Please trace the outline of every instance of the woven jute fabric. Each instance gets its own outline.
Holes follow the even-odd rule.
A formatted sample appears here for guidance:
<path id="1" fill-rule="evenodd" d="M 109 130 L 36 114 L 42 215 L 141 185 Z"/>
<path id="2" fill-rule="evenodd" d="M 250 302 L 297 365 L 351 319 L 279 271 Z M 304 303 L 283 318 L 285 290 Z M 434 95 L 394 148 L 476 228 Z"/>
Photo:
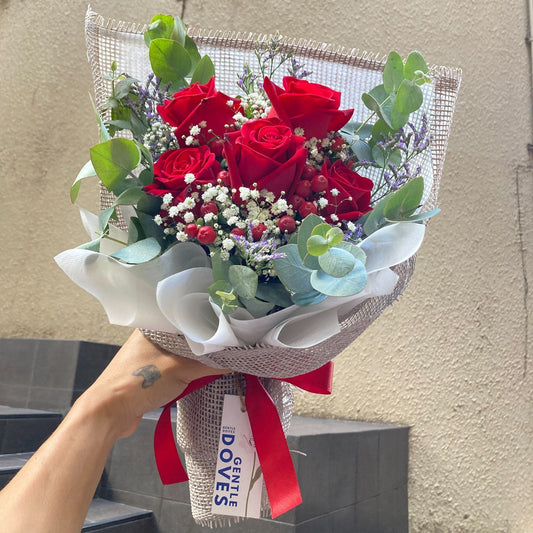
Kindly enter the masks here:
<path id="1" fill-rule="evenodd" d="M 183 336 L 155 331 L 143 331 L 146 336 L 170 352 L 193 358 L 216 368 L 226 368 L 267 378 L 292 377 L 318 368 L 337 355 L 357 338 L 405 289 L 413 273 L 415 256 L 394 268 L 399 280 L 393 292 L 386 296 L 370 299 L 339 316 L 340 333 L 317 345 L 304 349 L 286 349 L 260 345 L 229 348 L 202 356 L 194 356 Z M 191 480 L 191 499 L 193 515 L 199 523 L 210 525 L 222 523 L 210 514 L 210 499 L 213 486 L 215 444 L 218 440 L 223 393 L 236 393 L 230 378 L 224 378 L 180 401 L 179 409 L 178 440 L 186 452 L 186 461 Z M 329 86 L 342 94 L 341 109 L 354 108 L 353 120 L 362 121 L 368 117 L 368 111 L 361 102 L 361 94 L 379 84 L 386 58 L 379 55 L 317 42 L 280 37 L 282 50 L 291 49 L 296 59 L 312 72 L 311 81 Z M 145 25 L 106 20 L 89 9 L 86 19 L 87 48 L 94 81 L 96 106 L 104 116 L 107 97 L 110 93 L 110 82 L 104 76 L 109 73 L 111 63 L 115 60 L 119 72 L 124 72 L 142 81 L 151 73 L 147 50 L 142 35 Z M 424 209 L 429 210 L 437 206 L 437 197 L 454 109 L 461 78 L 460 68 L 430 67 L 432 83 L 424 86 L 425 105 L 410 118 L 415 125 L 420 126 L 423 112 L 427 115 L 431 138 L 431 149 L 418 156 L 413 164 L 421 167 L 421 174 L 425 177 Z M 237 94 L 236 79 L 244 64 L 254 65 L 254 52 L 257 42 L 267 42 L 271 36 L 246 33 L 211 31 L 194 28 L 188 30 L 202 54 L 208 54 L 215 64 L 217 89 L 229 95 Z M 264 381 L 274 396 L 285 430 L 289 424 L 292 402 L 288 387 L 271 380 Z M 111 206 L 113 196 L 101 188 L 101 206 Z M 370 179 L 377 176 L 371 170 L 365 173 Z M 272 81 L 281 84 L 281 74 Z M 119 225 L 125 228 L 124 220 L 119 216 Z"/>

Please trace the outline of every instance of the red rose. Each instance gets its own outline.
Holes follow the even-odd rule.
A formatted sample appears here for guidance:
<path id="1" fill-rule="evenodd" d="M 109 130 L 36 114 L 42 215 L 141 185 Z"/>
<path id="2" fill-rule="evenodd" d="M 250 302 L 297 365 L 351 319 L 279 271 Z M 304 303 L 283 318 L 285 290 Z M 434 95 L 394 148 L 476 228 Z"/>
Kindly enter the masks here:
<path id="1" fill-rule="evenodd" d="M 174 132 L 180 146 L 184 146 L 184 139 L 190 135 L 190 128 L 205 122 L 207 126 L 202 128 L 200 134 L 194 137 L 202 144 L 206 144 L 216 136 L 223 137 L 226 132 L 226 125 L 234 123 L 233 117 L 240 109 L 240 103 L 238 99 L 231 98 L 215 89 L 214 77 L 206 84 L 194 83 L 189 87 L 174 94 L 172 100 L 167 100 L 161 105 L 157 106 L 157 111 L 164 120 L 176 128 Z M 234 102 L 228 106 L 229 101 Z"/>
<path id="2" fill-rule="evenodd" d="M 336 214 L 339 220 L 347 220 L 354 221 L 359 218 L 371 209 L 369 205 L 371 198 L 371 193 L 373 186 L 372 180 L 362 176 L 353 171 L 341 161 L 339 159 L 329 167 L 325 162 L 322 168 L 321 173 L 328 178 L 328 190 L 324 196 L 328 201 L 327 206 L 321 210 L 320 214 L 327 217 L 329 222 L 335 222 L 330 219 L 332 214 Z M 332 188 L 338 191 L 336 195 L 332 194 Z"/>
<path id="3" fill-rule="evenodd" d="M 231 187 L 237 189 L 242 186 L 249 187 L 256 183 L 259 190 L 266 189 L 279 198 L 281 191 L 285 191 L 287 196 L 291 193 L 300 177 L 306 161 L 307 151 L 303 146 L 306 139 L 294 135 L 291 128 L 274 118 L 253 120 L 246 122 L 240 130 L 226 135 L 225 155 L 227 160 L 230 177 Z"/>
<path id="4" fill-rule="evenodd" d="M 217 174 L 220 170 L 220 166 L 214 155 L 207 146 L 168 150 L 161 155 L 154 165 L 154 182 L 143 189 L 152 195 L 163 196 L 170 192 L 174 197 L 174 203 L 184 200 L 191 185 L 186 182 L 185 174 L 193 174 L 195 178 L 192 185 L 215 183 Z"/>
<path id="5" fill-rule="evenodd" d="M 325 138 L 329 132 L 341 129 L 349 120 L 353 113 L 353 109 L 347 110 L 339 110 L 341 93 L 322 85 L 290 77 L 283 77 L 284 90 L 273 83 L 265 77 L 263 86 L 273 106 L 270 115 L 279 117 L 284 123 L 289 125 L 293 128 L 303 128 L 304 135 L 307 139 L 314 137 L 321 139 Z"/>

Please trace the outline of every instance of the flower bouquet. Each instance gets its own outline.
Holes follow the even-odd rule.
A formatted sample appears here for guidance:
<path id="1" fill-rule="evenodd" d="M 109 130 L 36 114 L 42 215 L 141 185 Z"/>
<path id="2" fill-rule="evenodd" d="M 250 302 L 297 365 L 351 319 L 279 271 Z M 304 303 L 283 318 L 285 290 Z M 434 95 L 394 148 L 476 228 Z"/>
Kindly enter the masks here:
<path id="1" fill-rule="evenodd" d="M 186 451 L 193 515 L 200 525 L 222 524 L 224 515 L 249 516 L 247 499 L 245 512 L 224 511 L 213 489 L 220 460 L 230 439 L 220 428 L 225 394 L 240 394 L 252 427 L 248 438 L 259 454 L 260 468 L 250 470 L 255 485 L 263 476 L 268 496 L 261 505 L 276 517 L 301 502 L 288 450 L 279 443 L 290 422 L 292 399 L 289 382 L 315 392 L 328 393 L 328 362 L 351 342 L 401 293 L 409 280 L 428 219 L 438 212 L 436 198 L 460 72 L 428 68 L 421 54 L 413 51 L 404 61 L 395 51 L 384 61 L 283 40 L 278 36 L 257 39 L 187 31 L 179 19 L 158 14 L 145 29 L 121 24 L 114 27 L 89 10 L 87 21 L 89 56 L 93 68 L 101 139 L 70 190 L 74 202 L 83 179 L 97 175 L 102 184 L 102 211 L 98 216 L 79 209 L 91 241 L 55 259 L 72 280 L 99 299 L 112 323 L 140 327 L 148 337 L 166 349 L 218 368 L 230 368 L 240 373 L 197 384 L 179 402 L 178 443 Z M 175 481 L 163 456 L 157 461 L 164 480 Z"/>

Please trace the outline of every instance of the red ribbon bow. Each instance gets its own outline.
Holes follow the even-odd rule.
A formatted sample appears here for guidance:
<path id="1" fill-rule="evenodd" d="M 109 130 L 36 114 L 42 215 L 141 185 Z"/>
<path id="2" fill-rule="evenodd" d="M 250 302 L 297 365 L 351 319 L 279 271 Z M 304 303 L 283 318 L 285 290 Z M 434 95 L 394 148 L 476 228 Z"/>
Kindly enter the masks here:
<path id="1" fill-rule="evenodd" d="M 256 375 L 245 374 L 246 384 L 245 402 L 258 457 L 260 462 L 271 509 L 272 518 L 278 517 L 301 503 L 302 499 L 296 475 L 276 406 Z M 162 481 L 164 485 L 187 481 L 188 477 L 179 457 L 172 430 L 170 411 L 171 407 L 176 401 L 218 379 L 222 375 L 215 375 L 198 379 L 190 383 L 180 396 L 165 406 L 156 426 L 154 437 L 154 450 L 157 467 Z M 333 363 L 330 362 L 314 371 L 296 377 L 280 379 L 309 392 L 320 394 L 330 394 L 332 385 Z"/>

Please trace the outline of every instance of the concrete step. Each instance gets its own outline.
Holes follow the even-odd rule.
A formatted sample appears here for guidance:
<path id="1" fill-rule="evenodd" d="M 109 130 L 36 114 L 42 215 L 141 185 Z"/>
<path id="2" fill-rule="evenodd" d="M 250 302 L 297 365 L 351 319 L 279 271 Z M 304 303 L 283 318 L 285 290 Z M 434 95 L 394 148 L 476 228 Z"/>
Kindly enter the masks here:
<path id="1" fill-rule="evenodd" d="M 156 533 L 157 529 L 152 511 L 99 498 L 95 498 L 92 502 L 83 527 L 81 532 L 130 533 Z"/>
<path id="2" fill-rule="evenodd" d="M 60 413 L 21 408 L 16 408 L 5 406 L 0 406 L 0 454 L 16 454 L 35 451 L 53 432 L 62 420 L 62 416 Z"/>
<path id="3" fill-rule="evenodd" d="M 25 453 L 20 453 L 0 455 L 0 491 L 11 480 L 33 454 L 33 452 L 27 452 Z"/>

